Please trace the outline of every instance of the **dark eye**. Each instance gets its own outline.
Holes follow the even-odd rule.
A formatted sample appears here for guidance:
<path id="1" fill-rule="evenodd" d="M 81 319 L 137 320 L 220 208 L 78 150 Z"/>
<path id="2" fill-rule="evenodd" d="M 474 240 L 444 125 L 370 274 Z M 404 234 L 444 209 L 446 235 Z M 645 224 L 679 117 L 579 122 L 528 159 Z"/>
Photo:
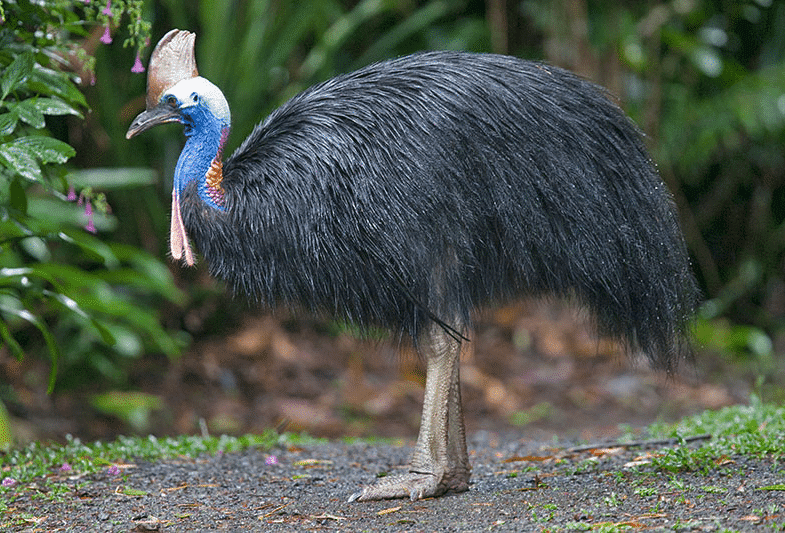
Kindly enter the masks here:
<path id="1" fill-rule="evenodd" d="M 191 98 L 194 103 L 197 103 L 199 100 L 199 96 L 196 92 L 192 93 Z"/>
<path id="2" fill-rule="evenodd" d="M 178 106 L 178 102 L 176 97 L 172 95 L 169 95 L 167 99 L 167 103 L 170 107 L 177 108 Z"/>

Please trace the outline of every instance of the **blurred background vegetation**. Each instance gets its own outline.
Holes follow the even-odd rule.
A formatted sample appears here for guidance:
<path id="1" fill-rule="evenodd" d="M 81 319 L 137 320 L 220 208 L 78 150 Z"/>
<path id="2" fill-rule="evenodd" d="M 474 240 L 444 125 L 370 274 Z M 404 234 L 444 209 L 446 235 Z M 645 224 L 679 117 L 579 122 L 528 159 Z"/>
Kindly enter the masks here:
<path id="1" fill-rule="evenodd" d="M 164 127 L 129 142 L 123 137 L 132 118 L 144 107 L 145 75 L 131 72 L 139 51 L 145 65 L 151 48 L 143 45 L 148 34 L 152 44 L 173 27 L 195 31 L 199 72 L 222 88 L 233 110 L 233 130 L 228 149 L 233 150 L 270 111 L 301 90 L 317 82 L 375 61 L 424 49 L 456 49 L 504 53 L 561 65 L 608 88 L 643 130 L 662 175 L 673 192 L 705 299 L 696 328 L 696 344 L 737 358 L 759 360 L 763 380 L 785 359 L 785 58 L 785 3 L 771 0 L 662 0 L 608 2 L 597 0 L 237 0 L 57 1 L 2 0 L 3 22 L 0 26 L 0 329 L 0 360 L 46 360 L 51 374 L 27 372 L 23 378 L 29 386 L 59 394 L 86 390 L 95 394 L 129 389 L 132 368 L 143 359 L 175 358 L 196 338 L 231 326 L 248 307 L 228 298 L 201 266 L 186 271 L 166 260 L 171 176 L 183 139 Z M 18 376 L 0 375 L 0 408 L 22 401 L 11 384 Z"/>

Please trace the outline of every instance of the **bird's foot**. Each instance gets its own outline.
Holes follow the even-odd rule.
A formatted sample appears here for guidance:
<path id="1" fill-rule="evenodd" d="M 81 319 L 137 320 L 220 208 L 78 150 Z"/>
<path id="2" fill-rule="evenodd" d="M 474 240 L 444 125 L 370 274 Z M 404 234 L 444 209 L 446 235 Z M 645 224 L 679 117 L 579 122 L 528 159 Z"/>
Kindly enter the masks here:
<path id="1" fill-rule="evenodd" d="M 468 490 L 469 475 L 448 476 L 444 476 L 440 479 L 435 474 L 427 473 L 410 472 L 405 474 L 381 478 L 379 481 L 350 496 L 349 502 L 387 499 L 408 498 L 412 501 L 428 497 L 433 497 L 441 495 L 449 491 L 456 492 L 462 492 Z"/>

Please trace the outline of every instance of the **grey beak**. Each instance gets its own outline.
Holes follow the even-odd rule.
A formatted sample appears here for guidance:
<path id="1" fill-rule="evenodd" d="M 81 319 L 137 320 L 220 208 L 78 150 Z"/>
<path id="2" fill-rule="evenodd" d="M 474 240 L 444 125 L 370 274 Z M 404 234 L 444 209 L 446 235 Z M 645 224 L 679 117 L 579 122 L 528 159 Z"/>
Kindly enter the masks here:
<path id="1" fill-rule="evenodd" d="M 126 139 L 129 139 L 157 125 L 166 123 L 179 122 L 180 118 L 177 109 L 165 103 L 161 103 L 156 106 L 141 113 L 135 117 L 126 134 Z"/>

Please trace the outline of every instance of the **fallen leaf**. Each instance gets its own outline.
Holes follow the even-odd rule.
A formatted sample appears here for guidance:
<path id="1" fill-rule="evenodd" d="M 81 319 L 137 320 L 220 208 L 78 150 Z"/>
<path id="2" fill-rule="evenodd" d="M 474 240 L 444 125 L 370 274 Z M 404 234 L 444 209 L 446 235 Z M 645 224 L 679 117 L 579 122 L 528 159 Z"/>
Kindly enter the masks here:
<path id="1" fill-rule="evenodd" d="M 613 447 L 611 448 L 596 448 L 589 450 L 589 453 L 597 457 L 601 457 L 609 455 L 613 455 L 621 453 L 625 449 L 621 447 Z"/>
<path id="2" fill-rule="evenodd" d="M 343 520 L 347 520 L 345 519 L 347 518 L 338 516 L 326 514 L 321 514 L 323 515 L 315 516 L 311 517 L 316 520 L 324 520 L 324 519 L 340 521 Z"/>
<path id="3" fill-rule="evenodd" d="M 121 486 L 117 486 L 114 492 L 116 496 L 117 495 L 129 497 L 138 497 L 147 496 L 148 492 L 143 490 L 131 488 L 125 488 Z"/>
<path id="4" fill-rule="evenodd" d="M 270 516 L 276 513 L 284 508 L 290 504 L 288 503 L 276 507 L 267 513 L 259 517 L 259 521 Z"/>
<path id="5" fill-rule="evenodd" d="M 297 466 L 312 467 L 322 465 L 331 465 L 333 462 L 329 460 L 310 458 L 307 459 L 304 459 L 293 463 L 292 462 L 293 466 Z"/>
<path id="6" fill-rule="evenodd" d="M 149 518 L 135 522 L 136 526 L 135 529 L 140 532 L 149 531 L 158 531 L 161 526 L 160 520 L 156 517 L 149 517 Z"/>
<path id="7" fill-rule="evenodd" d="M 529 455 L 525 456 L 515 456 L 505 459 L 503 462 L 507 463 L 514 462 L 528 461 L 533 462 L 537 462 L 546 461 L 554 458 L 554 455 L 544 456 L 538 456 Z"/>

